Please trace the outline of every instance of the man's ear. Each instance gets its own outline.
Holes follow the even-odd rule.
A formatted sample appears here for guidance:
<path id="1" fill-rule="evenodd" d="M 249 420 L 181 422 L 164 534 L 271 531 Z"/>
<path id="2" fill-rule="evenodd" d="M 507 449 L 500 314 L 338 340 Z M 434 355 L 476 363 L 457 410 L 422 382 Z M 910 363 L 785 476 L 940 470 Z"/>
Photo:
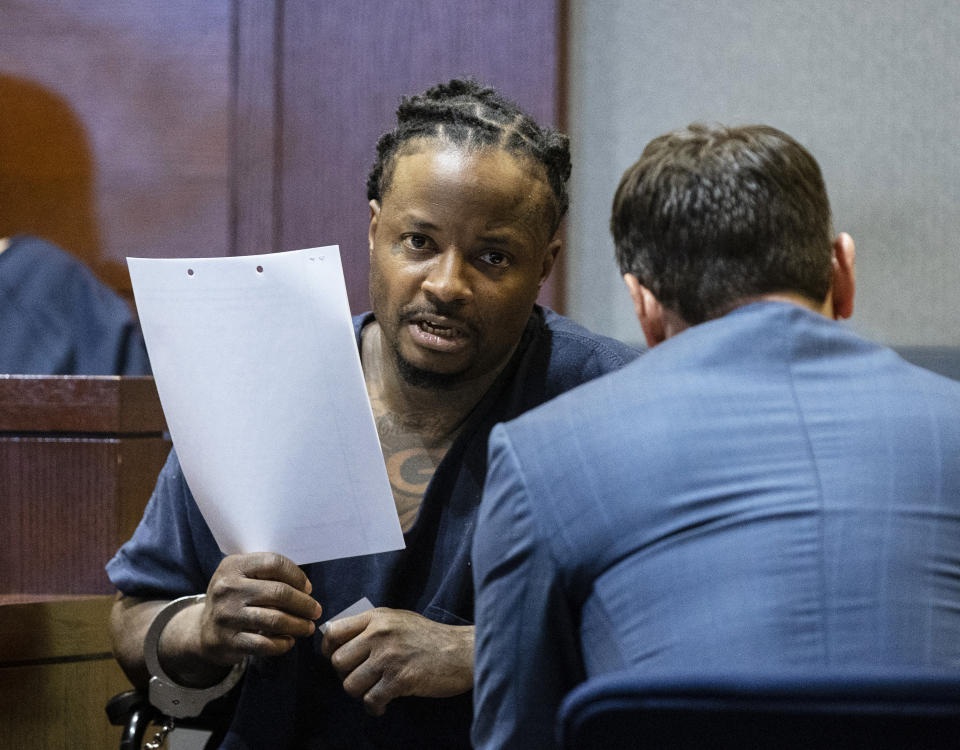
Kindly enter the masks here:
<path id="1" fill-rule="evenodd" d="M 634 305 L 637 317 L 645 336 L 648 346 L 652 348 L 666 339 L 663 307 L 651 291 L 640 283 L 635 275 L 627 273 L 623 277 Z"/>
<path id="2" fill-rule="evenodd" d="M 846 233 L 840 233 L 834 240 L 832 244 L 832 261 L 831 294 L 834 319 L 845 319 L 851 316 L 854 308 L 855 286 L 855 247 L 852 237 Z"/>
<path id="3" fill-rule="evenodd" d="M 369 201 L 370 213 L 370 221 L 368 231 L 368 249 L 371 256 L 374 248 L 374 241 L 376 230 L 381 208 L 378 200 L 374 199 Z"/>
<path id="4" fill-rule="evenodd" d="M 539 282 L 539 286 L 543 285 L 549 276 L 561 249 L 563 243 L 559 236 L 559 229 L 557 233 L 553 238 L 546 249 L 543 259 Z"/>

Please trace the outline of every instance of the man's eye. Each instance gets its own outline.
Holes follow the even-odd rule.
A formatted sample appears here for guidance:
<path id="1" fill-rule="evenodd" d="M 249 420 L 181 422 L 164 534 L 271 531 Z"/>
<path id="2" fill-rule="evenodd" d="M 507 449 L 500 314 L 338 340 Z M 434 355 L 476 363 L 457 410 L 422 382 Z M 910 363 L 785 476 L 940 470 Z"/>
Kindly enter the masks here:
<path id="1" fill-rule="evenodd" d="M 498 268 L 502 268 L 509 265 L 509 258 L 503 253 L 496 251 L 490 251 L 480 256 L 480 260 L 487 264 Z"/>
<path id="2" fill-rule="evenodd" d="M 421 250 L 427 248 L 431 242 L 427 236 L 419 234 L 408 234 L 403 239 L 403 243 L 408 247 L 415 250 Z"/>

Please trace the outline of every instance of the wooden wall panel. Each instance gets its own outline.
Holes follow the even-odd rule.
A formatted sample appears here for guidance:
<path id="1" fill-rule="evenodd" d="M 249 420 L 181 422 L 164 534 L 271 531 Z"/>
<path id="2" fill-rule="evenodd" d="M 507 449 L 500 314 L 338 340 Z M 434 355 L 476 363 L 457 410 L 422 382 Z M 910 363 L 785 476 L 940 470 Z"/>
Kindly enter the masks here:
<path id="1" fill-rule="evenodd" d="M 85 260 L 115 287 L 127 288 L 125 256 L 176 257 L 254 253 L 340 243 L 352 308 L 368 308 L 365 181 L 378 135 L 390 126 L 399 97 L 450 77 L 473 75 L 498 87 L 546 123 L 561 121 L 563 0 L 498 0 L 459 2 L 428 0 L 388 3 L 371 0 L 178 0 L 102 3 L 95 0 L 0 0 L 0 236 L 24 231 L 47 237 Z M 542 299 L 558 304 L 560 286 L 556 272 Z"/>
<path id="2" fill-rule="evenodd" d="M 149 256 L 224 255 L 228 250 L 228 155 L 231 94 L 231 0 L 163 0 L 130 0 L 119 4 L 89 0 L 1 0 L 0 11 L 0 235 L 28 232 L 49 238 L 83 259 L 115 286 L 127 284 L 124 258 L 128 255 Z"/>
<path id="3" fill-rule="evenodd" d="M 277 214 L 279 197 L 279 171 L 277 167 L 279 148 L 280 91 L 279 80 L 281 69 L 279 54 L 281 0 L 260 0 L 253 2 L 235 2 L 233 29 L 234 106 L 232 110 L 231 193 L 231 254 L 243 255 L 270 252 L 279 247 Z"/>

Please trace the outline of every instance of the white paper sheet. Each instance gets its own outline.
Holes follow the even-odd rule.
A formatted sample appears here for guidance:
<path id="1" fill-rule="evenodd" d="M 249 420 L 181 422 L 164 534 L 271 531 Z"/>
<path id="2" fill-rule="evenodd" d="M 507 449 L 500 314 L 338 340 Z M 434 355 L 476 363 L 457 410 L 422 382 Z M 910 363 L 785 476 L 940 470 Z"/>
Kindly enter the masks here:
<path id="1" fill-rule="evenodd" d="M 366 390 L 348 304 L 337 246 L 263 255 L 198 259 L 127 259 L 138 310 L 163 409 L 186 480 L 220 548 L 225 552 L 278 551 L 300 564 L 403 548 L 403 539 Z"/>

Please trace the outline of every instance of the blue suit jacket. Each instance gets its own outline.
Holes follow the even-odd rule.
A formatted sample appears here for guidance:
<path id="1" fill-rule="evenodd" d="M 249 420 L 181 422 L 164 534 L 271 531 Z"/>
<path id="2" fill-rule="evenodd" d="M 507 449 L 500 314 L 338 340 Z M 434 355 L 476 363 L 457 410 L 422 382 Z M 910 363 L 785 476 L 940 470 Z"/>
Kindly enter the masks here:
<path id="1" fill-rule="evenodd" d="M 492 432 L 486 487 L 473 549 L 477 636 L 474 742 L 479 747 L 542 747 L 550 742 L 555 713 L 563 695 L 584 677 L 634 665 L 656 672 L 724 671 L 960 665 L 960 384 L 909 365 L 889 350 L 864 341 L 829 319 L 787 303 L 756 303 L 677 335 L 626 368 L 565 395 Z"/>

